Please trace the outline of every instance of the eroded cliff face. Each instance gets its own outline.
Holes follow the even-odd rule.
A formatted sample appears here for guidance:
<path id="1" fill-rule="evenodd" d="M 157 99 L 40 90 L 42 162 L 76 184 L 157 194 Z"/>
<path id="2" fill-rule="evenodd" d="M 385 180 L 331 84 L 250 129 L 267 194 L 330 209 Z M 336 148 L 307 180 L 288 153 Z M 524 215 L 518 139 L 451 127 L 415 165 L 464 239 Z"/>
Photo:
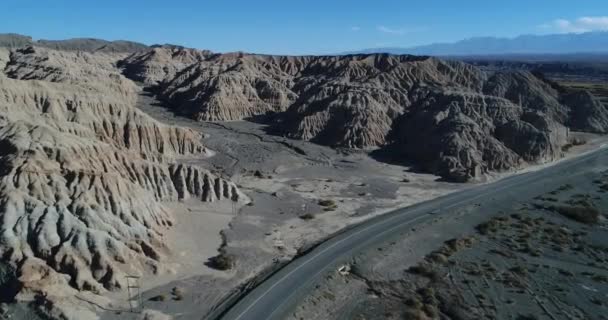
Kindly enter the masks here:
<path id="1" fill-rule="evenodd" d="M 467 64 L 426 57 L 396 56 L 384 54 L 312 57 L 265 56 L 238 53 L 218 54 L 202 53 L 192 49 L 182 49 L 175 59 L 169 58 L 176 53 L 167 48 L 158 48 L 151 52 L 134 53 L 121 62 L 127 76 L 142 79 L 153 78 L 154 91 L 178 112 L 198 120 L 222 121 L 244 119 L 269 113 L 275 113 L 272 130 L 289 137 L 337 147 L 358 148 L 391 148 L 400 152 L 405 160 L 413 161 L 430 171 L 452 180 L 463 181 L 474 179 L 490 171 L 513 169 L 530 162 L 548 161 L 561 156 L 561 146 L 567 143 L 569 126 L 578 131 L 608 132 L 608 108 L 587 93 L 566 96 L 551 83 L 529 72 L 486 72 Z M 148 67 L 133 73 L 130 66 L 143 64 Z M 165 64 L 171 72 L 157 72 Z M 198 59 L 183 58 L 198 55 Z"/>
<path id="2" fill-rule="evenodd" d="M 0 56 L 0 62 L 7 64 L 0 76 L 0 209 L 1 215 L 0 254 L 17 267 L 19 273 L 20 297 L 25 299 L 42 292 L 51 295 L 61 292 L 52 288 L 70 286 L 74 288 L 95 291 L 125 287 L 125 275 L 163 271 L 163 257 L 168 249 L 163 242 L 163 235 L 173 223 L 174 217 L 163 207 L 162 202 L 194 197 L 204 201 L 223 199 L 238 201 L 242 196 L 234 184 L 199 167 L 179 163 L 182 157 L 207 157 L 211 152 L 204 147 L 201 134 L 193 130 L 163 125 L 134 108 L 138 89 L 131 81 L 124 78 L 112 64 L 119 58 L 113 54 L 56 51 L 40 48 L 24 48 Z"/>
<path id="3" fill-rule="evenodd" d="M 123 59 L 118 62 L 119 67 L 124 68 L 124 72 L 129 78 L 149 86 L 154 86 L 174 78 L 179 72 L 192 65 L 203 61 L 214 54 L 208 51 L 195 50 L 176 46 L 160 46 L 144 51 L 134 53 Z"/>
<path id="4" fill-rule="evenodd" d="M 568 125 L 574 130 L 577 130 L 603 134 L 608 133 L 608 106 L 598 98 L 593 96 L 590 92 L 586 91 L 567 93 L 563 98 L 564 103 L 571 106 L 577 106 L 569 109 Z"/>

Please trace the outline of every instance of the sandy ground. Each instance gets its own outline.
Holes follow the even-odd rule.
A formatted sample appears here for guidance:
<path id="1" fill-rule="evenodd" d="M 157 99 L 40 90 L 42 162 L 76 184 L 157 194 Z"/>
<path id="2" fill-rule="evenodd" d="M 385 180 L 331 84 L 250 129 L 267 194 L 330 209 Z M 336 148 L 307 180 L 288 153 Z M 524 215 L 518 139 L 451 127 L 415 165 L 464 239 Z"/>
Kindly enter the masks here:
<path id="1" fill-rule="evenodd" d="M 197 275 L 212 275 L 218 277 L 226 277 L 226 273 L 204 266 L 209 258 L 218 254 L 218 249 L 223 244 L 220 235 L 220 231 L 228 227 L 234 216 L 232 203 L 228 201 L 222 201 L 209 204 L 200 202 L 196 200 L 189 200 L 185 202 L 168 203 L 164 204 L 176 216 L 176 223 L 165 237 L 166 244 L 170 249 L 170 254 L 167 258 L 166 268 L 168 272 L 155 276 L 148 275 L 141 280 L 142 290 L 147 290 L 174 280 L 177 280 Z"/>

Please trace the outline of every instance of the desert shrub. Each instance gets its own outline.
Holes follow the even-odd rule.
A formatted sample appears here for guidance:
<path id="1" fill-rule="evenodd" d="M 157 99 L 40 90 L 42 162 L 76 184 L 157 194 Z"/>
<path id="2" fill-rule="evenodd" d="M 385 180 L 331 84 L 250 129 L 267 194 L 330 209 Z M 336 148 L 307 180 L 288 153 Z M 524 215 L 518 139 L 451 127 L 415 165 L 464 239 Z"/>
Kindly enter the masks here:
<path id="1" fill-rule="evenodd" d="M 494 233 L 498 231 L 500 226 L 500 222 L 494 219 L 480 224 L 476 226 L 476 230 L 481 234 L 483 235 L 487 235 L 491 233 Z"/>
<path id="2" fill-rule="evenodd" d="M 569 151 L 573 146 L 577 146 L 584 145 L 588 142 L 586 140 L 579 138 L 572 138 L 574 139 L 570 139 L 568 143 L 563 146 L 562 145 L 562 150 L 565 152 Z"/>
<path id="3" fill-rule="evenodd" d="M 574 146 L 570 143 L 568 143 L 564 145 L 563 144 L 562 148 L 561 148 L 563 152 L 567 152 Z"/>
<path id="4" fill-rule="evenodd" d="M 173 299 L 177 301 L 179 301 L 183 300 L 184 294 L 183 290 L 182 289 L 178 287 L 174 287 L 172 290 Z"/>
<path id="5" fill-rule="evenodd" d="M 426 277 L 432 279 L 436 279 L 440 276 L 437 273 L 429 264 L 425 263 L 422 263 L 417 265 L 409 267 L 407 271 L 412 274 L 414 274 Z"/>
<path id="6" fill-rule="evenodd" d="M 424 313 L 431 318 L 436 319 L 434 318 L 438 318 L 439 312 L 438 308 L 434 305 L 430 304 L 425 304 L 422 309 L 423 309 Z"/>
<path id="7" fill-rule="evenodd" d="M 608 283 L 608 276 L 604 275 L 594 275 L 592 279 L 597 282 L 601 282 Z"/>
<path id="8" fill-rule="evenodd" d="M 318 201 L 318 205 L 325 207 L 335 207 L 336 205 L 335 201 L 330 199 L 325 199 L 327 200 L 320 200 Z"/>
<path id="9" fill-rule="evenodd" d="M 523 276 L 527 275 L 528 271 L 525 267 L 521 266 L 516 266 L 511 268 L 508 270 L 516 274 Z"/>
<path id="10" fill-rule="evenodd" d="M 233 268 L 235 264 L 236 260 L 235 257 L 224 252 L 221 252 L 220 254 L 214 257 L 210 258 L 207 264 L 210 267 L 219 270 L 229 270 Z"/>
<path id="11" fill-rule="evenodd" d="M 149 299 L 151 301 L 157 301 L 162 302 L 160 301 L 165 301 L 167 297 L 163 294 L 159 294 L 159 295 L 154 296 Z"/>
<path id="12" fill-rule="evenodd" d="M 431 253 L 428 257 L 429 260 L 435 263 L 442 264 L 444 264 L 448 263 L 448 258 L 444 254 L 437 252 Z"/>
<path id="13" fill-rule="evenodd" d="M 584 139 L 580 138 L 574 138 L 569 142 L 576 146 L 583 145 L 584 145 L 588 142 Z"/>
<path id="14" fill-rule="evenodd" d="M 315 218 L 314 214 L 310 213 L 305 213 L 307 214 L 304 214 L 298 217 L 301 219 L 304 220 L 311 220 Z"/>
<path id="15" fill-rule="evenodd" d="M 426 304 L 437 305 L 438 303 L 437 299 L 435 295 L 435 290 L 431 287 L 425 287 L 418 289 L 417 292 L 420 296 L 422 298 L 422 302 L 426 305 Z"/>
<path id="16" fill-rule="evenodd" d="M 336 298 L 334 294 L 328 291 L 324 291 L 322 295 L 323 295 L 324 298 L 331 301 L 335 301 Z"/>
<path id="17" fill-rule="evenodd" d="M 410 297 L 405 300 L 405 304 L 409 307 L 413 308 L 414 309 L 420 309 L 423 307 L 423 303 L 416 297 Z"/>
<path id="18" fill-rule="evenodd" d="M 600 214 L 596 208 L 589 206 L 556 206 L 551 208 L 558 213 L 568 218 L 582 223 L 589 224 L 595 224 L 599 222 L 599 218 Z"/>

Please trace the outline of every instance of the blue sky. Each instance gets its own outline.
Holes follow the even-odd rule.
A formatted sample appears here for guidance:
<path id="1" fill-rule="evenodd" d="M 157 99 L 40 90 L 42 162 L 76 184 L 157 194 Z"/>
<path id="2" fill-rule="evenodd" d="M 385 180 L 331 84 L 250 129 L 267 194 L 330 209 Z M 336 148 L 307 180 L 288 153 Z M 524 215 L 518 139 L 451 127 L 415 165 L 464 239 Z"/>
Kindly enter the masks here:
<path id="1" fill-rule="evenodd" d="M 171 43 L 223 52 L 240 50 L 259 53 L 304 54 L 334 53 L 356 49 L 393 46 L 405 47 L 437 42 L 454 41 L 475 36 L 490 36 L 511 37 L 523 34 L 536 34 L 608 30 L 608 0 L 513 0 L 498 1 L 488 0 L 439 0 L 407 1 L 309 0 L 305 1 L 277 0 L 217 0 L 213 1 L 169 0 L 3 0 L 3 9 L 0 18 L 0 32 L 14 32 L 29 35 L 37 39 L 61 39 L 77 37 L 94 37 L 108 39 L 126 39 L 147 43 Z"/>

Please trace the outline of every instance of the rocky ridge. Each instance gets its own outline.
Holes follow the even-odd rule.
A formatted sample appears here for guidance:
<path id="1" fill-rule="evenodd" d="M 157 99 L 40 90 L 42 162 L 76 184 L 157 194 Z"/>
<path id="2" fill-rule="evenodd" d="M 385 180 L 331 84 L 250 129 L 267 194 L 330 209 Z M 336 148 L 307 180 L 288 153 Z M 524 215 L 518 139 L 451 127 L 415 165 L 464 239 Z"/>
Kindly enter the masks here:
<path id="1" fill-rule="evenodd" d="M 138 42 L 120 40 L 114 41 L 110 41 L 92 38 L 78 38 L 63 40 L 46 40 L 42 39 L 34 41 L 31 37 L 13 33 L 0 34 L 0 47 L 15 49 L 30 46 L 34 46 L 42 48 L 47 48 L 56 50 L 93 52 L 116 53 L 131 53 L 147 49 L 149 47 Z"/>
<path id="2" fill-rule="evenodd" d="M 197 166 L 182 163 L 181 158 L 209 156 L 213 153 L 202 144 L 202 135 L 192 130 L 164 125 L 154 120 L 134 107 L 138 94 L 138 87 L 115 70 L 115 54 L 60 51 L 37 47 L 30 47 L 9 51 L 0 49 L 0 62 L 4 72 L 0 74 L 0 209 L 1 214 L 0 254 L 18 269 L 16 289 L 19 299 L 30 299 L 37 294 L 52 295 L 66 294 L 67 287 L 98 292 L 125 286 L 125 275 L 162 272 L 165 253 L 169 250 L 163 242 L 163 235 L 173 223 L 173 216 L 163 207 L 163 202 L 195 197 L 203 201 L 226 199 L 237 201 L 243 197 L 233 183 Z"/>
<path id="3" fill-rule="evenodd" d="M 464 181 L 477 178 L 491 171 L 516 168 L 526 163 L 549 161 L 561 156 L 561 147 L 568 143 L 569 129 L 601 133 L 608 133 L 608 108 L 587 93 L 569 97 L 543 78 L 526 71 L 489 72 L 461 62 L 447 61 L 429 57 L 399 56 L 384 54 L 333 56 L 273 56 L 238 53 L 216 54 L 180 48 L 177 55 L 171 48 L 156 48 L 152 51 L 134 53 L 119 63 L 127 77 L 142 80 L 177 112 L 202 121 L 238 120 L 274 113 L 272 131 L 290 137 L 338 147 L 355 148 L 389 148 L 393 154 L 400 154 L 402 159 L 416 162 L 423 168 L 451 180 Z M 165 65 L 170 72 L 159 72 Z"/>

